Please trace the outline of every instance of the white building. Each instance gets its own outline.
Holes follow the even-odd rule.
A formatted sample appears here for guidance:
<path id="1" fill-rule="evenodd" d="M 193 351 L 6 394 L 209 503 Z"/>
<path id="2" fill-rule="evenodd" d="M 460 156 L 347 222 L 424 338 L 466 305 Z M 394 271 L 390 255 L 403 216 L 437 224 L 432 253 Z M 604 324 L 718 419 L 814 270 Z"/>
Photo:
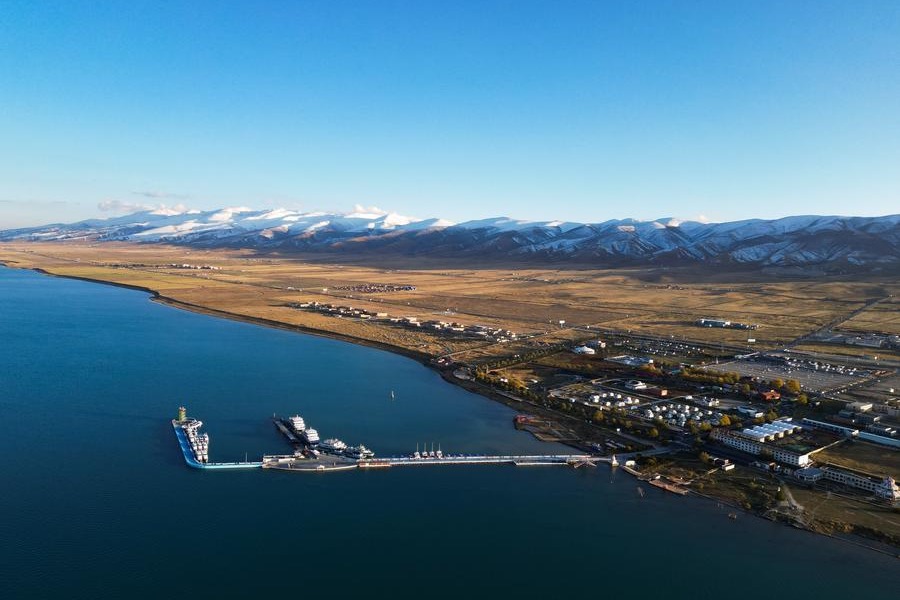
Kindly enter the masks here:
<path id="1" fill-rule="evenodd" d="M 726 445 L 754 455 L 760 455 L 763 444 L 745 437 L 734 435 L 722 430 L 714 429 L 710 436 Z"/>
<path id="2" fill-rule="evenodd" d="M 804 467 L 810 464 L 810 453 L 802 454 L 764 443 L 764 438 L 760 439 L 747 435 L 743 432 L 737 434 L 723 429 L 714 429 L 709 436 L 714 439 L 728 446 L 753 455 L 771 455 L 772 459 L 780 463 L 798 467 Z"/>
<path id="3" fill-rule="evenodd" d="M 800 454 L 790 451 L 777 448 L 773 448 L 772 453 L 774 460 L 781 463 L 799 467 L 807 467 L 810 463 L 810 453 Z"/>
<path id="4" fill-rule="evenodd" d="M 739 435 L 753 440 L 759 442 L 772 441 L 797 432 L 803 428 L 793 423 L 790 418 L 786 419 L 776 420 L 771 423 L 759 425 L 752 428 L 744 429 Z"/>
<path id="5" fill-rule="evenodd" d="M 705 327 L 710 327 L 725 328 L 731 326 L 731 322 L 729 320 L 717 319 L 705 318 L 701 318 L 697 321 L 697 325 Z"/>
<path id="6" fill-rule="evenodd" d="M 814 467 L 806 467 L 794 471 L 793 476 L 799 480 L 806 483 L 815 483 L 819 481 L 823 478 L 823 473 L 821 469 Z"/>
<path id="7" fill-rule="evenodd" d="M 575 354 L 584 355 L 593 355 L 597 353 L 594 349 L 587 346 L 579 346 L 572 349 Z"/>
<path id="8" fill-rule="evenodd" d="M 764 417 L 764 413 L 755 408 L 751 406 L 742 406 L 737 408 L 737 411 L 742 414 L 751 418 L 759 418 Z"/>
<path id="9" fill-rule="evenodd" d="M 805 417 L 802 421 L 803 425 L 827 431 L 848 437 L 854 437 L 859 435 L 859 430 L 841 426 L 831 423 L 813 420 Z"/>
<path id="10" fill-rule="evenodd" d="M 832 465 L 826 465 L 820 469 L 824 479 L 870 492 L 880 498 L 896 502 L 900 498 L 900 490 L 892 476 L 881 477 Z"/>

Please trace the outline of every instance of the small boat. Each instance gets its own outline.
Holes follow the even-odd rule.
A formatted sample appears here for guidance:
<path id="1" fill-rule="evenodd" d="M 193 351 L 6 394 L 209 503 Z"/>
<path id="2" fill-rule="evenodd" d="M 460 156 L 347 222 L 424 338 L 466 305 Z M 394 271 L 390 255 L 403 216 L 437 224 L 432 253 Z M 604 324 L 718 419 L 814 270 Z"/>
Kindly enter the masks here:
<path id="1" fill-rule="evenodd" d="M 644 498 L 645 493 L 642 487 L 637 487 L 637 491 L 639 496 L 642 498 Z"/>
<path id="2" fill-rule="evenodd" d="M 733 512 L 728 514 L 728 518 L 734 520 L 738 519 L 737 518 L 737 514 Z"/>

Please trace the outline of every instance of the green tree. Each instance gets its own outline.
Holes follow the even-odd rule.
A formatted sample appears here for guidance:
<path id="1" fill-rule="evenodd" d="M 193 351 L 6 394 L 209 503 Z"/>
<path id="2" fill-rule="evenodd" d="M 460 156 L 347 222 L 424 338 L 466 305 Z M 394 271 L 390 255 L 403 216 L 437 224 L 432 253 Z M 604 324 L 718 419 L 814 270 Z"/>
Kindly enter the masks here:
<path id="1" fill-rule="evenodd" d="M 786 382 L 785 388 L 788 392 L 794 395 L 800 394 L 801 389 L 801 385 L 799 381 L 795 379 L 791 379 Z"/>
<path id="2" fill-rule="evenodd" d="M 658 430 L 654 427 L 648 431 L 648 436 L 652 439 L 658 438 L 659 434 Z"/>
<path id="3" fill-rule="evenodd" d="M 720 420 L 720 425 L 724 427 L 730 427 L 732 423 L 730 417 L 727 415 L 723 415 Z"/>

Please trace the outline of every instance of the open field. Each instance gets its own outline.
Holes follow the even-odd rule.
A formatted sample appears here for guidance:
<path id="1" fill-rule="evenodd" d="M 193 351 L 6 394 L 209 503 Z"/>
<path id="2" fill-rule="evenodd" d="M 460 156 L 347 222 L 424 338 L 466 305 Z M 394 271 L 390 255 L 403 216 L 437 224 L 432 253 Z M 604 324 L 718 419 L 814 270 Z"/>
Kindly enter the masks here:
<path id="1" fill-rule="evenodd" d="M 900 334 L 900 299 L 893 297 L 869 308 L 841 324 L 841 330 L 863 332 L 876 331 L 891 334 Z"/>
<path id="2" fill-rule="evenodd" d="M 822 451 L 815 454 L 815 461 L 820 462 L 827 462 L 853 469 L 864 471 L 879 476 L 889 475 L 900 479 L 900 452 L 892 448 L 859 441 L 844 443 Z"/>
<path id="3" fill-rule="evenodd" d="M 881 360 L 900 360 L 900 351 L 883 348 L 868 348 L 860 346 L 818 343 L 803 343 L 794 347 L 794 350 L 805 352 L 811 352 L 821 354 L 828 354 L 840 357 L 863 358 L 868 358 L 876 356 Z"/>
<path id="4" fill-rule="evenodd" d="M 814 529 L 831 533 L 856 532 L 869 537 L 874 537 L 884 541 L 900 539 L 900 514 L 894 509 L 883 504 L 876 504 L 866 501 L 863 497 L 852 493 L 827 493 L 820 490 L 810 490 L 798 485 L 792 485 L 791 490 L 796 501 L 804 507 L 808 521 L 811 521 Z"/>
<path id="5" fill-rule="evenodd" d="M 787 485 L 792 496 L 803 509 L 801 519 L 811 530 L 837 534 L 854 532 L 866 537 L 896 544 L 896 540 L 900 539 L 900 514 L 893 508 L 883 503 L 872 502 L 864 495 L 849 489 L 828 492 L 810 489 L 793 481 L 785 482 L 753 469 L 738 467 L 727 474 L 719 470 L 710 471 L 709 466 L 679 454 L 677 462 L 665 465 L 657 470 L 667 476 L 693 481 L 690 487 L 696 491 L 748 509 L 753 507 L 762 512 L 777 505 L 778 487 Z"/>
<path id="6" fill-rule="evenodd" d="M 288 308 L 287 303 L 313 301 L 346 305 L 391 315 L 489 325 L 539 337 L 520 343 L 523 349 L 558 341 L 584 339 L 597 329 L 640 332 L 675 338 L 746 347 L 750 335 L 757 340 L 753 348 L 775 348 L 833 321 L 845 318 L 868 302 L 900 291 L 900 285 L 892 280 L 855 282 L 830 280 L 762 281 L 759 275 L 734 275 L 717 282 L 708 272 L 698 273 L 693 284 L 686 271 L 634 270 L 458 268 L 437 263 L 412 261 L 403 269 L 395 262 L 387 266 L 327 262 L 324 258 L 261 254 L 238 250 L 195 250 L 163 245 L 63 243 L 19 243 L 0 246 L 0 259 L 14 266 L 43 269 L 51 273 L 143 287 L 157 291 L 167 300 L 246 317 L 263 319 L 399 348 L 429 356 L 460 352 L 463 359 L 509 352 L 513 347 L 391 326 L 381 322 L 342 318 Z M 855 316 L 849 323 L 886 331 L 899 319 L 895 303 L 883 302 Z M 699 317 L 717 317 L 760 325 L 756 331 L 702 328 L 693 324 Z M 345 288 L 374 284 L 415 286 L 415 290 L 364 293 Z M 208 266 L 215 269 L 184 268 L 179 265 Z"/>

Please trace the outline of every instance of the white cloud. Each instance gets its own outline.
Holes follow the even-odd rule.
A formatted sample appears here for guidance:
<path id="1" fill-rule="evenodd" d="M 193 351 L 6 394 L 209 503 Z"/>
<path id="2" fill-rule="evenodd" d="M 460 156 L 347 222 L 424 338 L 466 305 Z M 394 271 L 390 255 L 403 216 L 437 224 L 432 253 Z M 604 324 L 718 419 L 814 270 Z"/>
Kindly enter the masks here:
<path id="1" fill-rule="evenodd" d="M 358 203 L 353 206 L 352 214 L 365 214 L 384 215 L 389 214 L 385 211 L 376 206 L 371 206 L 367 207 Z"/>
<path id="2" fill-rule="evenodd" d="M 104 212 L 109 212 L 125 214 L 149 210 L 155 207 L 149 205 L 134 203 L 123 202 L 119 200 L 105 200 L 98 203 L 97 208 Z"/>
<path id="3" fill-rule="evenodd" d="M 106 200 L 98 203 L 97 208 L 104 212 L 109 212 L 117 214 L 127 214 L 147 211 L 168 212 L 174 214 L 180 214 L 190 210 L 182 203 L 170 206 L 162 203 L 154 204 L 146 204 L 125 202 L 118 200 Z"/>
<path id="4" fill-rule="evenodd" d="M 158 199 L 187 199 L 191 196 L 184 194 L 156 191 L 133 191 L 132 194 L 149 198 Z"/>

